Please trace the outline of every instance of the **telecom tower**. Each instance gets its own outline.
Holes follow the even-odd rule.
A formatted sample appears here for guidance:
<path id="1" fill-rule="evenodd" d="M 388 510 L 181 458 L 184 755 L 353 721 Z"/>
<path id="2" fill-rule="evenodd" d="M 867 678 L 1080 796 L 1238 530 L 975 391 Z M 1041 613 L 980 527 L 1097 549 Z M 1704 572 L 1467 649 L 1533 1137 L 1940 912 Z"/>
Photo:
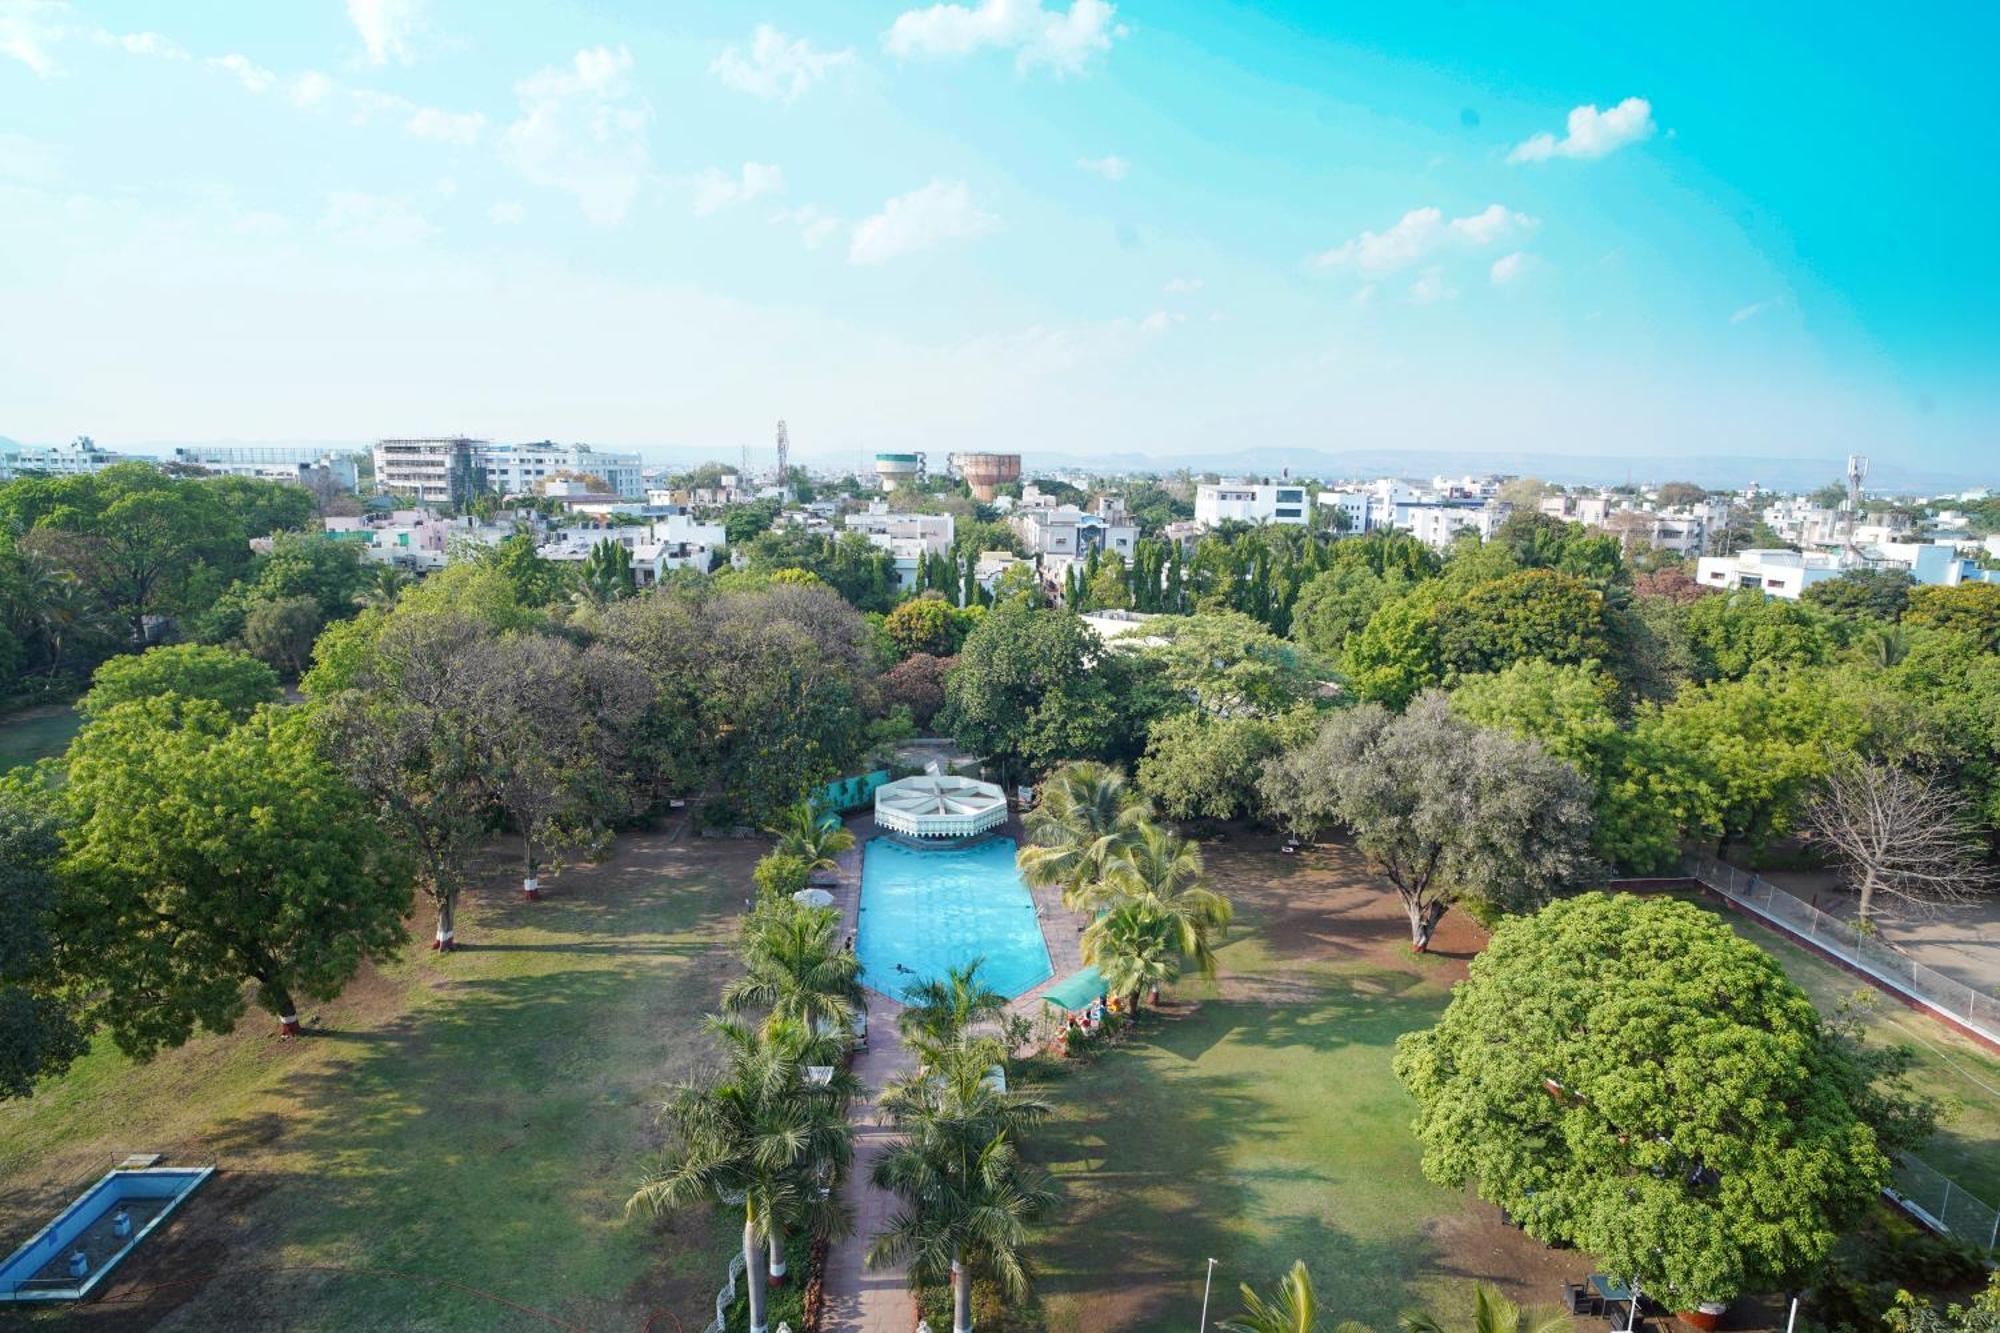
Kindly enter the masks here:
<path id="1" fill-rule="evenodd" d="M 787 427 L 785 421 L 781 419 L 777 422 L 776 433 L 776 450 L 780 506 L 790 503 L 791 493 L 789 471 L 789 445 Z"/>
<path id="2" fill-rule="evenodd" d="M 1850 557 L 1858 558 L 1859 553 L 1855 543 L 1855 530 L 1862 503 L 1862 484 L 1869 470 L 1869 460 L 1865 455 L 1848 455 L 1846 469 L 1847 495 L 1844 520 L 1844 552 Z"/>
<path id="3" fill-rule="evenodd" d="M 746 441 L 741 447 L 741 459 L 738 477 L 738 485 L 747 488 L 751 486 L 751 450 L 749 445 Z"/>

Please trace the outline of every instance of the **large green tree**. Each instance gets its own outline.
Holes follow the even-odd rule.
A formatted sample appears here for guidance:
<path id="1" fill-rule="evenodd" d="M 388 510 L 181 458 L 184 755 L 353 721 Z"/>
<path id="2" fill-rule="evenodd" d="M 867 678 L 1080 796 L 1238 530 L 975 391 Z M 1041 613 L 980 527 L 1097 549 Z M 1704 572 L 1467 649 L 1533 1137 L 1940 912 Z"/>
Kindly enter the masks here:
<path id="1" fill-rule="evenodd" d="M 1445 697 L 1432 693 L 1399 716 L 1371 703 L 1334 715 L 1311 743 L 1270 762 L 1263 783 L 1266 806 L 1304 837 L 1335 823 L 1351 829 L 1356 845 L 1392 885 L 1409 918 L 1413 947 L 1422 952 L 1451 903 L 1467 895 L 1510 909 L 1532 908 L 1591 869 L 1589 789 L 1575 768 L 1545 752 L 1538 743 L 1498 730 L 1479 727 L 1453 713 Z"/>
<path id="2" fill-rule="evenodd" d="M 1037 609 L 1015 601 L 994 606 L 968 637 L 956 665 L 947 677 L 943 723 L 962 746 L 990 758 L 1008 779 L 1050 767 L 1066 759 L 1091 757 L 1102 752 L 1115 741 L 1115 702 L 1094 663 L 1103 650 L 1094 633 L 1071 611 Z"/>
<path id="3" fill-rule="evenodd" d="M 57 895 L 56 866 L 61 850 L 58 819 L 47 791 L 28 779 L 0 779 L 0 1101 L 30 1095 L 38 1080 L 61 1073 L 87 1046 L 84 1034 L 60 993 L 50 926 Z"/>
<path id="4" fill-rule="evenodd" d="M 140 654 L 116 657 L 103 663 L 93 676 L 92 687 L 79 702 L 78 708 L 88 716 L 98 716 L 121 704 L 171 694 L 187 699 L 213 702 L 238 721 L 246 718 L 257 706 L 278 701 L 281 695 L 279 679 L 270 667 L 248 655 L 225 648 L 196 644 L 157 647 Z"/>
<path id="5" fill-rule="evenodd" d="M 1750 591 L 1703 598 L 1690 606 L 1684 621 L 1700 680 L 1737 680 L 1758 666 L 1821 665 L 1831 658 L 1835 643 L 1824 615 L 1810 607 Z"/>
<path id="6" fill-rule="evenodd" d="M 228 1032 L 244 1008 L 245 981 L 254 982 L 256 1003 L 296 1032 L 299 999 L 331 999 L 365 960 L 385 958 L 403 943 L 411 890 L 407 869 L 368 819 L 363 798 L 325 761 L 304 717 L 268 706 L 239 723 L 214 702 L 162 698 L 120 705 L 94 718 L 69 749 L 60 797 L 66 813 L 59 934 L 63 969 L 90 997 L 89 1013 L 127 1053 L 142 1056 L 185 1041 L 198 1028 Z"/>
<path id="7" fill-rule="evenodd" d="M 1676 1309 L 1804 1282 L 1848 1231 L 1872 1210 L 1889 1175 L 1888 1151 L 1929 1130 L 1926 1110 L 1885 1118 L 1865 1067 L 1770 957 L 1698 905 L 1674 899 L 1591 893 L 1501 923 L 1435 1028 L 1399 1039 L 1395 1068 L 1416 1099 L 1425 1175 L 1447 1188 L 1471 1185 L 1536 1237 L 1591 1252 L 1604 1269 Z"/>
<path id="8" fill-rule="evenodd" d="M 2000 651 L 2000 582 L 1968 582 L 1953 586 L 1922 587 L 1911 591 L 1905 619 L 1911 625 L 1948 631 L 1963 635 L 1985 652 Z"/>

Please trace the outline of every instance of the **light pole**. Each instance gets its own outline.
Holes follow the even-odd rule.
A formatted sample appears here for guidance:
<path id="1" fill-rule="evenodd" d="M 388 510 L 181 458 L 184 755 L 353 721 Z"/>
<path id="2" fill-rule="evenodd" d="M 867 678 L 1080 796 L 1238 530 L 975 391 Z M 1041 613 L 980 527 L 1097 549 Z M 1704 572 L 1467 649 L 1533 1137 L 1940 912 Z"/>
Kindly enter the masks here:
<path id="1" fill-rule="evenodd" d="M 1205 1333 L 1206 1327 L 1206 1319 L 1212 1282 L 1213 1270 L 1217 1261 L 1211 1256 L 1207 1261 L 1201 1317 L 1200 1333 Z"/>

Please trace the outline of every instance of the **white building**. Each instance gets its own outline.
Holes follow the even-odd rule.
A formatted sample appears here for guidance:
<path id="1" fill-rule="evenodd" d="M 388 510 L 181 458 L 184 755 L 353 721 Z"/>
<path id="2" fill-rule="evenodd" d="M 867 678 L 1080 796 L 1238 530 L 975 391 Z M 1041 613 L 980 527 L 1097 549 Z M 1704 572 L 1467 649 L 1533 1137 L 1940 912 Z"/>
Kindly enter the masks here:
<path id="1" fill-rule="evenodd" d="M 509 444 L 465 437 L 425 437 L 381 440 L 374 447 L 376 487 L 383 492 L 414 497 L 424 504 L 462 505 L 483 492 L 506 496 L 536 494 L 544 480 L 564 475 L 600 477 L 619 497 L 639 501 L 645 494 L 639 455 L 595 450 L 588 445 L 551 443 Z"/>
<path id="2" fill-rule="evenodd" d="M 1820 553 L 1803 553 L 1786 549 L 1753 548 L 1730 556 L 1703 557 L 1698 561 L 1696 579 L 1703 587 L 1726 591 L 1754 589 L 1787 600 L 1797 600 L 1806 588 L 1817 582 L 1839 577 L 1846 570 L 1834 556 Z"/>
<path id="3" fill-rule="evenodd" d="M 207 447 L 176 447 L 173 461 L 217 474 L 253 477 L 314 487 L 323 479 L 342 490 L 353 491 L 357 485 L 357 471 L 353 455 L 317 446 L 215 446 Z"/>
<path id="4" fill-rule="evenodd" d="M 654 587 L 667 572 L 684 567 L 705 574 L 711 570 L 714 552 L 725 544 L 725 529 L 720 523 L 701 523 L 683 514 L 666 516 L 650 524 L 606 527 L 576 526 L 555 530 L 537 553 L 555 562 L 581 564 L 601 542 L 608 540 L 626 548 L 637 587 Z"/>
<path id="5" fill-rule="evenodd" d="M 502 496 L 539 493 L 544 480 L 592 476 L 602 480 L 610 492 L 626 499 L 639 500 L 645 497 L 641 460 L 636 453 L 601 451 L 584 444 L 561 445 L 547 441 L 517 444 L 486 444 L 482 453 L 489 488 Z"/>
<path id="6" fill-rule="evenodd" d="M 862 512 L 846 515 L 846 528 L 871 536 L 917 542 L 929 553 L 948 554 L 952 548 L 955 532 L 955 519 L 949 514 L 905 513 L 891 512 L 886 502 L 874 501 Z"/>
<path id="7" fill-rule="evenodd" d="M 1309 522 L 1306 488 L 1301 485 L 1228 481 L 1214 484 L 1204 483 L 1197 487 L 1194 520 L 1210 528 L 1229 522 L 1260 524 L 1270 523 L 1303 525 Z"/>
<path id="8" fill-rule="evenodd" d="M 1439 550 L 1450 548 L 1461 531 L 1474 531 L 1482 541 L 1491 539 L 1510 513 L 1505 506 L 1490 504 L 1478 506 L 1431 503 L 1399 507 L 1397 526 L 1405 528 L 1420 541 Z"/>
<path id="9" fill-rule="evenodd" d="M 0 480 L 27 473 L 61 476 L 90 474 L 118 463 L 132 462 L 153 463 L 153 459 L 117 453 L 99 448 L 89 436 L 81 436 L 69 444 L 54 446 L 21 446 L 0 452 Z"/>

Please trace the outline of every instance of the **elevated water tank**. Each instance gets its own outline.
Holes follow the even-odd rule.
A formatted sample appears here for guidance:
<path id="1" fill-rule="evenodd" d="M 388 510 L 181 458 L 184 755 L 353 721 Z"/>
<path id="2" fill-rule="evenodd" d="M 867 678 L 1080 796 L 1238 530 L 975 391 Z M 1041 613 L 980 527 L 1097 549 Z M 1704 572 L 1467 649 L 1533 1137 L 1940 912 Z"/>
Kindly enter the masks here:
<path id="1" fill-rule="evenodd" d="M 952 468 L 967 482 L 975 499 L 989 503 L 994 499 L 1000 486 L 1017 481 L 1021 473 L 1021 455 L 1008 453 L 959 453 L 951 456 Z"/>
<path id="2" fill-rule="evenodd" d="M 882 453 L 875 456 L 874 469 L 881 487 L 884 491 L 893 491 L 899 484 L 923 478 L 925 470 L 925 454 L 920 453 Z"/>

